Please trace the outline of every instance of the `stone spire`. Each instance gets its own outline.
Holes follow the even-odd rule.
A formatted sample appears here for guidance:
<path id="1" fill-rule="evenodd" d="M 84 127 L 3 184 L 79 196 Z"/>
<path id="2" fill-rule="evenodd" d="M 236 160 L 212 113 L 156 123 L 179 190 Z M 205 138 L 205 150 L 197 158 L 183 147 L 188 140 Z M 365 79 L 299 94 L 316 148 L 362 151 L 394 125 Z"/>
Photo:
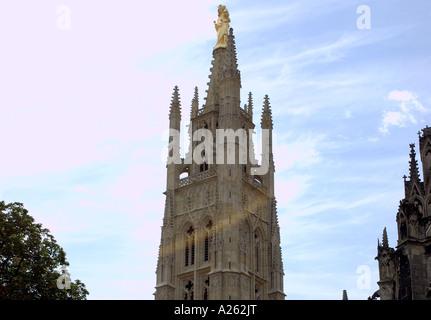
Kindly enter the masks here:
<path id="1" fill-rule="evenodd" d="M 389 247 L 388 237 L 386 227 L 385 227 L 383 231 L 382 242 L 382 247 L 386 249 L 390 248 Z"/>
<path id="2" fill-rule="evenodd" d="M 196 117 L 198 115 L 199 105 L 198 87 L 195 87 L 194 98 L 192 100 L 191 117 L 192 118 Z"/>
<path id="3" fill-rule="evenodd" d="M 233 28 L 230 28 L 229 31 L 226 50 L 225 57 L 223 72 L 223 78 L 240 78 L 240 71 L 238 70 L 237 57 L 236 51 L 235 38 L 233 34 Z"/>
<path id="4" fill-rule="evenodd" d="M 170 108 L 169 118 L 171 121 L 175 119 L 181 119 L 181 105 L 180 101 L 179 90 L 178 86 L 176 86 L 175 85 L 174 90 L 172 97 Z"/>
<path id="5" fill-rule="evenodd" d="M 410 144 L 411 151 L 410 152 L 410 160 L 409 165 L 410 163 L 409 176 L 410 181 L 414 181 L 418 182 L 420 181 L 419 174 L 418 163 L 416 159 L 415 144 Z"/>
<path id="6" fill-rule="evenodd" d="M 253 103 L 252 94 L 253 93 L 249 92 L 248 102 L 248 106 L 247 110 L 246 110 L 249 116 L 250 120 L 250 121 L 254 121 L 252 120 L 253 118 Z"/>
<path id="7" fill-rule="evenodd" d="M 155 299 L 160 300 L 166 299 L 225 300 L 284 299 L 282 251 L 280 243 L 280 226 L 278 221 L 274 191 L 274 170 L 272 150 L 272 118 L 267 95 L 263 108 L 263 127 L 271 129 L 262 129 L 262 160 L 260 164 L 255 158 L 252 137 L 255 125 L 251 120 L 253 105 L 251 93 L 245 109 L 241 107 L 241 82 L 233 33 L 229 26 L 228 12 L 225 7 L 219 6 L 219 19 L 215 25 L 217 32 L 217 43 L 213 51 L 207 92 L 204 96 L 204 104 L 199 105 L 198 89 L 191 102 L 189 136 L 205 132 L 204 143 L 215 141 L 208 150 L 201 141 L 190 140 L 189 147 L 184 160 L 180 158 L 179 128 L 181 117 L 179 90 L 175 86 L 170 109 L 170 139 L 168 148 L 167 175 L 165 209 L 158 260 Z M 210 160 L 210 155 L 216 155 L 216 162 L 197 163 L 203 156 Z M 215 133 L 215 140 L 205 133 Z M 223 160 L 217 159 L 222 154 Z"/>
<path id="8" fill-rule="evenodd" d="M 226 47 L 218 47 L 213 50 L 213 55 L 212 66 L 210 69 L 209 82 L 207 83 L 208 87 L 206 91 L 207 95 L 204 99 L 205 103 L 203 107 L 203 113 L 213 110 L 219 111 L 220 97 L 221 92 L 225 92 L 225 95 L 237 100 L 239 104 L 239 93 L 241 86 L 240 72 L 238 67 L 235 42 L 232 28 L 230 28 L 227 37 L 227 43 Z"/>
<path id="9" fill-rule="evenodd" d="M 269 101 L 269 99 L 268 95 L 265 95 L 264 100 L 264 104 L 262 110 L 261 125 L 262 129 L 271 129 L 273 128 L 272 113 Z"/>
<path id="10" fill-rule="evenodd" d="M 348 300 L 347 290 L 343 290 L 342 300 Z"/>
<path id="11" fill-rule="evenodd" d="M 175 86 L 173 92 L 170 106 L 169 119 L 169 136 L 168 154 L 167 167 L 168 171 L 167 184 L 167 189 L 172 190 L 175 186 L 176 172 L 176 168 L 175 163 L 180 163 L 180 147 L 179 134 L 172 134 L 175 133 L 179 133 L 181 129 L 181 107 L 179 91 L 178 86 Z"/>

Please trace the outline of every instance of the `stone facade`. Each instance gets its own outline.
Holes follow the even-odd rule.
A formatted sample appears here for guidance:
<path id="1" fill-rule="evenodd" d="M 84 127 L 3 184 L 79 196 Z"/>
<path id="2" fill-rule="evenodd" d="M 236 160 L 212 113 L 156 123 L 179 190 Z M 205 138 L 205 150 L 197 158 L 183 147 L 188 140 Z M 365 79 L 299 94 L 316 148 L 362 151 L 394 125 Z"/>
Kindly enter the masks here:
<path id="1" fill-rule="evenodd" d="M 224 299 L 284 299 L 283 286 L 283 268 L 280 243 L 280 234 L 274 192 L 274 165 L 272 151 L 272 131 L 273 127 L 271 109 L 268 96 L 265 95 L 261 120 L 261 129 L 269 129 L 269 169 L 265 175 L 253 175 L 251 168 L 255 163 L 254 154 L 248 156 L 246 163 L 220 164 L 205 162 L 187 161 L 200 143 L 192 139 L 185 159 L 180 159 L 179 163 L 168 163 L 166 198 L 156 275 L 157 275 L 155 299 L 219 300 Z M 197 129 L 208 129 L 215 138 L 217 129 L 254 129 L 253 116 L 253 100 L 250 92 L 247 105 L 240 107 L 241 76 L 238 68 L 233 30 L 230 28 L 226 47 L 214 48 L 212 65 L 205 102 L 200 108 L 197 87 L 191 108 L 189 134 L 191 138 Z M 179 89 L 175 86 L 170 109 L 170 128 L 180 131 L 181 107 Z M 169 156 L 179 159 L 179 150 L 171 148 Z M 237 142 L 234 147 L 239 151 L 239 146 Z M 215 143 L 212 152 L 216 152 Z"/>
<path id="2" fill-rule="evenodd" d="M 420 300 L 431 299 L 431 130 L 428 126 L 419 133 L 420 155 L 422 163 L 424 178 L 421 182 L 416 156 L 415 145 L 411 144 L 409 177 L 404 176 L 405 198 L 401 200 L 396 218 L 398 230 L 398 244 L 396 248 L 390 248 L 386 230 L 384 228 L 382 243 L 379 242 L 377 250 L 378 254 L 376 258 L 379 264 L 380 279 L 378 283 L 380 289 L 374 295 L 374 297 L 380 296 L 381 300 Z"/>

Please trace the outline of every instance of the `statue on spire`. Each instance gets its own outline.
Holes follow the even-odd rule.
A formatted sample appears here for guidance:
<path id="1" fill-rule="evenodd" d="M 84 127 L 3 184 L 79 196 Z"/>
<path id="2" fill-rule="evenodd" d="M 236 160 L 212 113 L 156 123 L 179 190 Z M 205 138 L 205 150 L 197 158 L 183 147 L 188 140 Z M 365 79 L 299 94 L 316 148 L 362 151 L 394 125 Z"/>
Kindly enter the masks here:
<path id="1" fill-rule="evenodd" d="M 217 30 L 217 42 L 214 48 L 215 49 L 219 48 L 220 47 L 227 47 L 227 40 L 228 36 L 229 24 L 231 21 L 229 17 L 229 13 L 225 5 L 219 5 L 218 8 L 218 18 L 217 22 L 215 21 L 214 21 L 216 32 Z"/>

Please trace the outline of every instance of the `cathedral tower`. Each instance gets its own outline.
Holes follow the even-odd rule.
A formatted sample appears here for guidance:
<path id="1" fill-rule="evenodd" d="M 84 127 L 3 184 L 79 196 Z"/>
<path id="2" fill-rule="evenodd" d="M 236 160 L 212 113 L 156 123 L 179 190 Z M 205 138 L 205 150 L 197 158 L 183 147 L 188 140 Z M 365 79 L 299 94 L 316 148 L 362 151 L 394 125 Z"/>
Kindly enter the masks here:
<path id="1" fill-rule="evenodd" d="M 431 130 L 428 126 L 419 133 L 419 150 L 423 168 L 423 182 L 420 178 L 418 163 L 416 159 L 415 144 L 410 144 L 409 177 L 404 176 L 405 198 L 401 200 L 396 218 L 398 230 L 398 244 L 395 250 L 389 246 L 386 229 L 384 229 L 382 244 L 378 243 L 378 254 L 376 258 L 378 260 L 380 277 L 378 294 L 382 300 L 418 300 L 431 299 L 431 170 Z"/>
<path id="2" fill-rule="evenodd" d="M 227 299 L 284 299 L 283 286 L 283 268 L 281 255 L 280 236 L 274 193 L 274 167 L 272 149 L 272 112 L 268 96 L 264 97 L 261 120 L 263 154 L 260 166 L 255 158 L 251 136 L 255 125 L 253 121 L 253 98 L 250 92 L 247 105 L 240 106 L 241 77 L 238 68 L 233 28 L 229 28 L 229 14 L 225 6 L 219 6 L 219 19 L 215 25 L 217 32 L 217 43 L 214 49 L 205 103 L 200 107 L 197 87 L 191 105 L 189 133 L 190 143 L 189 149 L 184 158 L 180 158 L 178 143 L 181 113 L 179 88 L 174 88 L 169 116 L 172 135 L 170 140 L 167 170 L 167 183 L 165 207 L 157 267 L 156 299 L 216 300 Z"/>

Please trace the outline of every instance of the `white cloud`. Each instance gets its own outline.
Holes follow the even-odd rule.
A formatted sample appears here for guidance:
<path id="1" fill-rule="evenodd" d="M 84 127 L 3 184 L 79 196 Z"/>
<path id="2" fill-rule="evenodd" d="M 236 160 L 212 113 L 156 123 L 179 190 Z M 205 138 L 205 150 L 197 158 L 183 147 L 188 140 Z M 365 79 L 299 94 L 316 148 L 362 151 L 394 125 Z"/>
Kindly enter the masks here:
<path id="1" fill-rule="evenodd" d="M 388 100 L 397 102 L 398 106 L 397 110 L 385 111 L 383 113 L 383 117 L 381 125 L 378 130 L 383 133 L 389 133 L 389 126 L 405 127 L 411 124 L 417 123 L 419 113 L 423 113 L 428 111 L 418 100 L 416 95 L 412 92 L 404 90 L 405 91 L 392 90 L 388 96 Z"/>
<path id="2" fill-rule="evenodd" d="M 412 93 L 408 91 L 404 90 L 405 91 L 400 91 L 394 90 L 389 93 L 388 98 L 390 100 L 407 101 L 413 99 L 414 99 L 414 97 Z"/>

